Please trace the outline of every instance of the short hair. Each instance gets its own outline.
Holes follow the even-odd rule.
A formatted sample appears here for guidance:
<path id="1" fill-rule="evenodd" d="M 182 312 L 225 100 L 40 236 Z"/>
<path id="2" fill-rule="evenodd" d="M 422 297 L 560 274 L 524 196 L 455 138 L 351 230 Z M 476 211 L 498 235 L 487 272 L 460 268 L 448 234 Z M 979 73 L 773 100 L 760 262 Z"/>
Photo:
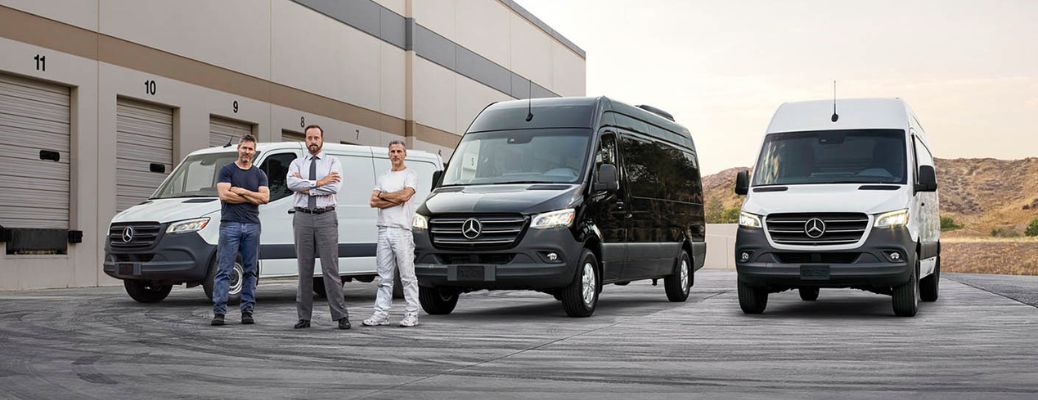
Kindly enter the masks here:
<path id="1" fill-rule="evenodd" d="M 245 142 L 250 142 L 257 143 L 257 141 L 255 137 L 251 134 L 246 134 L 241 137 L 239 141 L 239 145 Z"/>
<path id="2" fill-rule="evenodd" d="M 317 129 L 320 133 L 320 135 L 323 139 L 323 130 L 319 125 L 315 124 L 307 125 L 304 129 L 304 137 L 306 132 L 307 131 L 311 129 Z"/>
<path id="3" fill-rule="evenodd" d="M 398 145 L 402 146 L 405 150 L 405 152 L 407 148 L 405 142 L 401 140 L 393 140 L 388 144 L 387 148 L 391 148 L 394 145 Z"/>

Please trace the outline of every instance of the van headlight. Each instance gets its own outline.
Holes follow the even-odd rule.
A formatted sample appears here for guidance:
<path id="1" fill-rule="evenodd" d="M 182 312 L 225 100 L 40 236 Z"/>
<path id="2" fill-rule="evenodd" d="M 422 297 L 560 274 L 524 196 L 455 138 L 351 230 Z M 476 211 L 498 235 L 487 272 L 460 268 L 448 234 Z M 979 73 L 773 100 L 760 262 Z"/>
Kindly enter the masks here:
<path id="1" fill-rule="evenodd" d="M 875 222 L 874 227 L 879 228 L 884 228 L 902 226 L 907 225 L 909 221 L 909 214 L 908 209 L 902 209 L 883 213 L 878 215 Z"/>
<path id="2" fill-rule="evenodd" d="M 170 224 L 166 231 L 167 234 L 174 234 L 194 232 L 201 230 L 207 225 L 210 220 L 209 216 L 190 220 L 181 221 Z"/>
<path id="3" fill-rule="evenodd" d="M 412 226 L 413 229 L 422 230 L 428 230 L 428 219 L 426 216 L 416 213 L 414 216 Z"/>
<path id="4" fill-rule="evenodd" d="M 762 228 L 762 224 L 759 216 L 757 215 L 745 212 L 740 212 L 739 219 L 739 224 L 741 227 L 752 228 Z"/>
<path id="5" fill-rule="evenodd" d="M 531 228 L 536 229 L 545 229 L 561 227 L 567 227 L 571 225 L 575 218 L 575 209 L 565 209 L 539 214 L 533 217 L 532 221 Z"/>

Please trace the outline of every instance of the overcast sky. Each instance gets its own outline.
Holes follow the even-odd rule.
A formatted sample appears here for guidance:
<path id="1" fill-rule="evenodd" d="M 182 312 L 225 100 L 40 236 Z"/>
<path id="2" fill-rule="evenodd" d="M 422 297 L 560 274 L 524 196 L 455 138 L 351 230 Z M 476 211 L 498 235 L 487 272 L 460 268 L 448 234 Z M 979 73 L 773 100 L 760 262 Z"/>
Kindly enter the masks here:
<path id="1" fill-rule="evenodd" d="M 901 97 L 912 107 L 929 136 L 937 158 L 1011 158 L 1038 157 L 1038 0 L 822 1 L 563 0 L 515 0 L 587 52 L 587 96 L 607 95 L 631 104 L 651 104 L 668 111 L 693 132 L 704 174 L 753 163 L 764 131 L 774 111 L 782 102 L 832 98 L 832 80 L 838 80 L 838 97 Z"/>

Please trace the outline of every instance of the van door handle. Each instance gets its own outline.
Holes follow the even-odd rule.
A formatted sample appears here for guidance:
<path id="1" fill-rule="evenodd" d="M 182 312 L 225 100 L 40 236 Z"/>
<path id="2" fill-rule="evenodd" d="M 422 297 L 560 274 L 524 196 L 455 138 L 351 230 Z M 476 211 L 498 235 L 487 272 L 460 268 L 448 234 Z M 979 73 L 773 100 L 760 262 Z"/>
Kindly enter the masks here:
<path id="1" fill-rule="evenodd" d="M 622 201 L 617 201 L 616 204 L 617 209 L 621 210 L 624 209 L 625 205 L 626 204 Z"/>
<path id="2" fill-rule="evenodd" d="M 289 214 L 294 214 L 296 211 L 294 209 L 290 209 L 286 212 Z"/>

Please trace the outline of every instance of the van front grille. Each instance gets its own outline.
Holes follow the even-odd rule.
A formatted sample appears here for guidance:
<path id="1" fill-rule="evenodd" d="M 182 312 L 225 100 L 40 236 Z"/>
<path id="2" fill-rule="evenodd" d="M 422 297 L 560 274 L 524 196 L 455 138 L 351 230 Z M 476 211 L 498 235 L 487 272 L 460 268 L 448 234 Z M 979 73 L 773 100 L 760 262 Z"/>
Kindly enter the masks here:
<path id="1" fill-rule="evenodd" d="M 429 219 L 430 234 L 433 244 L 440 248 L 470 249 L 479 248 L 500 248 L 513 246 L 519 239 L 525 228 L 526 220 L 522 215 L 514 215 L 476 216 L 455 216 L 433 217 Z"/>
<path id="2" fill-rule="evenodd" d="M 149 248 L 155 244 L 159 237 L 163 229 L 163 225 L 156 222 L 145 222 L 141 223 L 117 223 L 111 225 L 108 237 L 109 243 L 112 249 L 124 249 L 128 250 Z"/>
<path id="3" fill-rule="evenodd" d="M 858 242 L 867 230 L 869 220 L 867 215 L 859 213 L 798 213 L 794 214 L 773 214 L 768 216 L 765 221 L 768 232 L 775 243 L 789 245 L 820 246 L 850 244 Z"/>

